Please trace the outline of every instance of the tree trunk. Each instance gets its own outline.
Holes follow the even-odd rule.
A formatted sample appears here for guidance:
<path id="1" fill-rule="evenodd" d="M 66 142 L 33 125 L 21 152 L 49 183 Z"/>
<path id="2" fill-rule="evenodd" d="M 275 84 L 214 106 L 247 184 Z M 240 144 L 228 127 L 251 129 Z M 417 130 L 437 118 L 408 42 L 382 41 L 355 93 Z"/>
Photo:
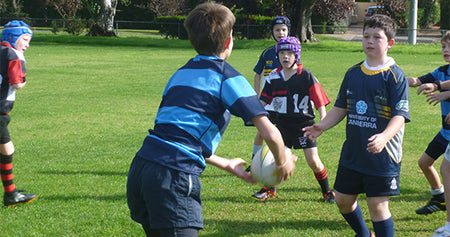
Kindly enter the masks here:
<path id="1" fill-rule="evenodd" d="M 295 31 L 290 33 L 297 35 L 296 36 L 299 38 L 300 42 L 313 42 L 318 41 L 314 33 L 312 28 L 311 17 L 313 8 L 316 0 L 298 0 L 290 3 L 287 7 L 293 10 L 290 17 L 293 23 L 291 28 Z"/>
<path id="2" fill-rule="evenodd" d="M 450 30 L 450 0 L 440 0 L 440 9 L 441 13 L 440 20 L 441 29 L 444 30 Z"/>
<path id="3" fill-rule="evenodd" d="M 88 36 L 116 36 L 116 34 L 114 30 L 114 18 L 116 9 L 118 2 L 118 0 L 99 0 L 99 4 L 101 8 L 100 10 L 100 14 L 97 18 L 95 23 L 91 28 L 89 34 L 88 32 Z"/>

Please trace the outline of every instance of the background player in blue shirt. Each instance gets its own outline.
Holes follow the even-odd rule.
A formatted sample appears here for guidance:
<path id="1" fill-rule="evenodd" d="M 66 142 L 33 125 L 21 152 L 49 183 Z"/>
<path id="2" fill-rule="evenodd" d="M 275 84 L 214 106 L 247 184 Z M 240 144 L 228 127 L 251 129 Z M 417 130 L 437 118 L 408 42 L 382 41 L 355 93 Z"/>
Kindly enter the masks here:
<path id="1" fill-rule="evenodd" d="M 440 177 L 433 165 L 438 158 L 444 153 L 450 140 L 450 125 L 445 122 L 445 118 L 450 112 L 450 101 L 446 101 L 450 96 L 450 91 L 444 91 L 434 94 L 430 94 L 429 101 L 433 101 L 434 106 L 440 102 L 441 107 L 442 127 L 434 138 L 429 144 L 427 148 L 420 158 L 418 164 L 431 187 L 432 198 L 426 205 L 416 210 L 416 214 L 428 214 L 439 211 L 445 211 L 446 207 L 444 193 L 444 187 L 441 183 Z M 415 87 L 428 83 L 433 83 L 437 86 L 442 82 L 450 80 L 450 64 L 448 64 L 437 68 L 432 72 L 418 78 L 412 77 L 408 77 L 409 87 Z M 441 39 L 442 47 L 442 54 L 446 62 L 450 63 L 450 56 L 446 45 L 450 38 L 445 36 Z M 420 87 L 418 91 L 419 93 L 422 89 Z"/>
<path id="2" fill-rule="evenodd" d="M 318 110 L 321 119 L 325 117 L 326 113 L 325 106 L 331 102 L 313 74 L 300 63 L 301 44 L 296 37 L 287 37 L 279 40 L 277 44 L 277 53 L 281 66 L 275 70 L 272 71 L 266 79 L 265 85 L 260 95 L 260 99 L 264 106 L 271 104 L 273 111 L 270 117 L 280 131 L 282 135 L 285 145 L 289 148 L 298 149 L 303 149 L 306 161 L 312 170 L 321 187 L 322 195 L 326 202 L 334 203 L 334 194 L 329 187 L 327 170 L 319 158 L 316 142 L 311 140 L 304 136 L 302 129 L 315 123 L 314 118 L 315 118 L 314 107 Z M 260 191 L 252 195 L 253 199 L 262 200 L 276 197 L 276 192 L 275 187 L 263 187 Z"/>
<path id="3" fill-rule="evenodd" d="M 450 31 L 447 31 L 441 39 L 442 50 L 441 50 L 444 60 L 449 64 L 439 67 L 432 73 L 433 77 L 440 78 L 430 83 L 423 83 L 418 89 L 417 94 L 424 93 L 428 97 L 427 101 L 431 104 L 435 105 L 441 102 L 441 108 L 443 107 L 443 103 L 450 98 Z M 447 145 L 442 163 L 440 169 L 443 180 L 444 187 L 449 190 L 450 184 L 450 147 Z M 443 237 L 450 236 L 450 202 L 445 202 L 447 213 L 447 217 L 446 224 L 435 231 L 434 237 Z M 443 118 L 443 129 L 448 127 L 450 123 L 450 112 L 445 117 L 443 109 L 441 109 Z M 445 199 L 450 201 L 450 193 L 445 191 Z M 432 93 L 437 90 L 442 91 L 439 93 Z M 433 200 L 429 203 L 433 203 Z M 438 180 L 439 176 L 437 176 Z"/>
<path id="4" fill-rule="evenodd" d="M 280 133 L 270 121 L 254 90 L 245 78 L 225 61 L 230 56 L 233 46 L 232 29 L 236 19 L 227 7 L 214 3 L 205 3 L 197 6 L 187 17 L 184 24 L 189 36 L 190 41 L 198 55 L 174 73 L 167 83 L 155 121 L 155 125 L 134 158 L 129 171 L 127 186 L 127 199 L 132 219 L 141 224 L 148 236 L 198 236 L 198 230 L 203 228 L 202 208 L 200 192 L 201 188 L 199 177 L 208 163 L 226 170 L 248 182 L 255 182 L 242 166 L 246 163 L 241 159 L 230 160 L 213 155 L 230 120 L 231 114 L 241 117 L 246 122 L 252 122 L 261 133 L 275 157 L 278 167 L 281 181 L 288 179 L 292 174 L 295 167 L 295 155 L 286 156 L 283 140 Z"/>
<path id="5" fill-rule="evenodd" d="M 394 59 L 387 56 L 387 52 L 395 43 L 396 24 L 386 15 L 375 15 L 366 19 L 364 24 L 362 46 L 367 59 L 350 68 L 345 75 L 334 106 L 323 120 L 313 126 L 305 128 L 306 133 L 311 139 L 315 139 L 325 131 L 331 128 L 347 117 L 346 130 L 346 140 L 343 145 L 334 187 L 336 191 L 336 203 L 342 215 L 359 237 L 373 236 L 366 224 L 360 207 L 357 201 L 358 194 L 366 192 L 367 202 L 376 237 L 394 236 L 394 223 L 389 208 L 389 196 L 400 194 L 399 186 L 400 182 L 399 178 L 402 154 L 402 147 L 404 124 L 410 120 L 409 109 L 409 89 L 407 80 L 403 72 L 395 63 Z"/>

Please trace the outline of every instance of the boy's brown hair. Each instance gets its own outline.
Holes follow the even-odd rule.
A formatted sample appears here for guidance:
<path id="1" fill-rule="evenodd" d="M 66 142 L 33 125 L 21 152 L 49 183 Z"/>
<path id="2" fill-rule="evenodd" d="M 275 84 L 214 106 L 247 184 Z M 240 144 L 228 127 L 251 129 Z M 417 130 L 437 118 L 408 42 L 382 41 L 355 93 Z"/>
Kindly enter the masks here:
<path id="1" fill-rule="evenodd" d="M 190 41 L 197 53 L 208 56 L 217 55 L 222 52 L 223 53 L 225 40 L 230 37 L 235 21 L 235 17 L 231 11 L 226 7 L 220 4 L 208 2 L 199 5 L 191 11 L 185 20 L 184 25 L 187 31 Z"/>
<path id="2" fill-rule="evenodd" d="M 395 37 L 397 28 L 397 24 L 388 16 L 379 14 L 375 14 L 364 21 L 363 32 L 364 32 L 366 28 L 378 28 L 382 29 L 385 33 L 389 41 Z"/>
<path id="3" fill-rule="evenodd" d="M 441 39 L 441 43 L 448 42 L 446 43 L 450 43 L 450 31 L 447 31 L 443 36 Z"/>

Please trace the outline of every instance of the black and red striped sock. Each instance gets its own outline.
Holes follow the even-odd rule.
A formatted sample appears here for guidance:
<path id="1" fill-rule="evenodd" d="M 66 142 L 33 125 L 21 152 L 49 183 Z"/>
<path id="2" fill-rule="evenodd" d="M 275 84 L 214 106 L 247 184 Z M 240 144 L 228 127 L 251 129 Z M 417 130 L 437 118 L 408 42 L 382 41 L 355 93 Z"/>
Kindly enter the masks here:
<path id="1" fill-rule="evenodd" d="M 15 190 L 15 186 L 13 182 L 13 172 L 12 170 L 13 166 L 12 159 L 13 155 L 6 155 L 0 154 L 0 172 L 1 178 L 5 193 L 11 192 Z"/>
<path id="2" fill-rule="evenodd" d="M 314 172 L 314 174 L 321 187 L 322 191 L 322 193 L 328 193 L 326 192 L 330 191 L 328 180 L 328 176 L 325 166 L 321 172 Z"/>

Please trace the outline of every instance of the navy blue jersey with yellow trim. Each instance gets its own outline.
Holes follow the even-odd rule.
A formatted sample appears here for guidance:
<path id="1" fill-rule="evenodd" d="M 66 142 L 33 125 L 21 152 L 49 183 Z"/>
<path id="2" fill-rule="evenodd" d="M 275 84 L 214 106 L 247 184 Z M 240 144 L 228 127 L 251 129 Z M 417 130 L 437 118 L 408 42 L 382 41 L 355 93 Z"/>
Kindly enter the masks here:
<path id="1" fill-rule="evenodd" d="M 404 127 L 387 143 L 385 149 L 380 153 L 374 154 L 367 151 L 368 139 L 375 134 L 383 132 L 392 118 L 398 115 L 403 116 L 406 122 L 410 122 L 409 105 L 409 89 L 407 80 L 402 70 L 397 66 L 392 58 L 385 66 L 371 70 L 364 61 L 352 67 L 348 70 L 342 83 L 339 92 L 335 105 L 337 107 L 347 109 L 346 140 L 343 146 L 340 159 L 340 164 L 348 168 L 365 174 L 377 176 L 386 176 L 386 177 L 399 175 L 402 155 L 402 144 Z"/>
<path id="2" fill-rule="evenodd" d="M 420 79 L 421 83 L 434 83 L 435 81 L 439 81 L 441 82 L 450 80 L 450 66 L 448 63 L 447 65 L 441 66 L 437 68 L 432 72 L 422 76 L 418 78 Z M 440 103 L 441 109 L 442 127 L 440 130 L 441 135 L 447 140 L 450 140 L 450 125 L 445 122 L 446 115 L 447 116 L 450 112 L 450 100 L 445 100 L 447 101 L 441 101 Z"/>
<path id="3" fill-rule="evenodd" d="M 275 46 L 271 46 L 264 50 L 261 54 L 258 61 L 253 70 L 255 73 L 263 75 L 261 76 L 263 77 L 267 77 L 271 71 L 281 66 L 276 52 L 276 48 Z"/>
<path id="4" fill-rule="evenodd" d="M 295 128 L 302 127 L 306 121 L 315 120 L 314 105 L 316 109 L 331 103 L 315 76 L 307 69 L 303 68 L 303 64 L 297 64 L 298 66 L 297 73 L 286 80 L 281 67 L 272 71 L 266 79 L 266 83 L 261 93 L 260 99 L 266 103 L 271 104 L 274 112 L 271 116 L 275 119 L 276 123 L 285 127 L 291 127 Z"/>
<path id="5" fill-rule="evenodd" d="M 242 118 L 246 123 L 258 115 L 267 113 L 258 99 L 254 90 L 244 77 L 225 61 L 214 56 L 207 56 L 197 55 L 172 75 L 165 88 L 160 106 L 155 119 L 155 127 L 150 131 L 137 155 L 143 158 L 177 170 L 199 175 L 206 166 L 205 159 L 211 156 L 215 151 L 230 120 L 232 114 Z"/>

